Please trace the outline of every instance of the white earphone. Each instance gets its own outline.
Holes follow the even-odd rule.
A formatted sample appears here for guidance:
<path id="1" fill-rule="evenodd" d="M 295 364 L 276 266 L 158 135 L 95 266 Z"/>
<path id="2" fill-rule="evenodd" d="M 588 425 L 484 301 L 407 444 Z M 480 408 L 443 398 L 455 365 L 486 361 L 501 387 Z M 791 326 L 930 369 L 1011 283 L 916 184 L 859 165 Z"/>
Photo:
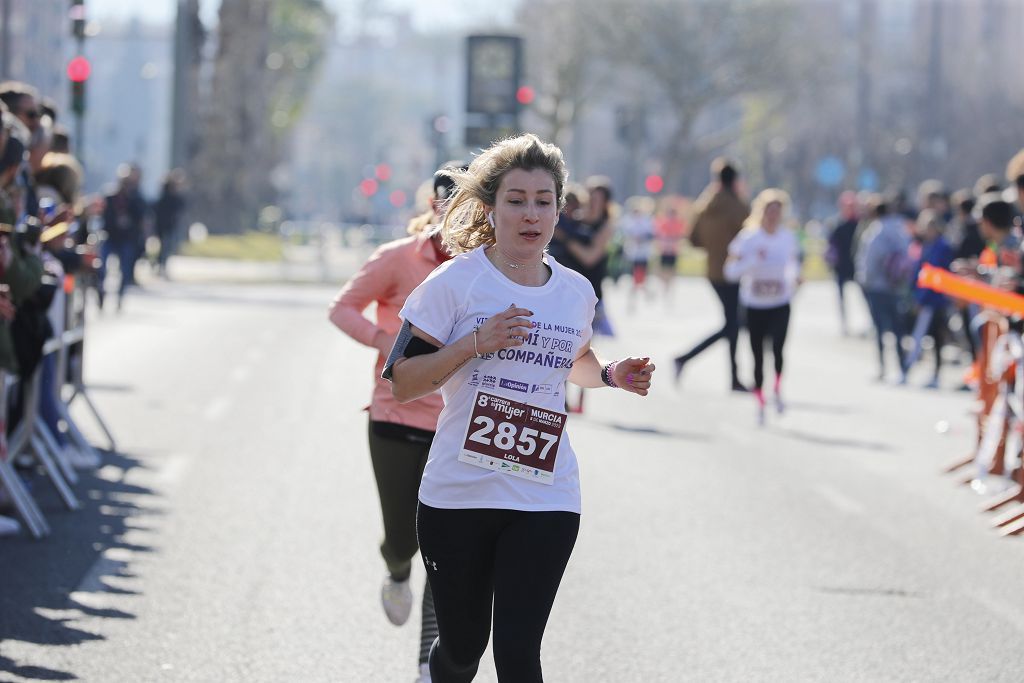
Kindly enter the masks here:
<path id="1" fill-rule="evenodd" d="M 487 221 L 492 228 L 492 229 L 495 228 L 495 222 L 493 216 L 493 212 L 490 212 L 486 214 Z"/>

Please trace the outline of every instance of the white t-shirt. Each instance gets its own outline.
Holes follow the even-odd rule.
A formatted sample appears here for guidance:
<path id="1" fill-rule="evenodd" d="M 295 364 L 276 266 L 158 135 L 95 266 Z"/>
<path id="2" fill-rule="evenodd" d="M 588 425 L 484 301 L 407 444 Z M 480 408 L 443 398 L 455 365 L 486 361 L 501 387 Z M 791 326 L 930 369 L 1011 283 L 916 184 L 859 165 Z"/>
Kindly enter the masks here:
<path id="1" fill-rule="evenodd" d="M 532 311 L 533 330 L 526 344 L 471 359 L 440 388 L 444 403 L 421 482 L 419 499 L 428 506 L 453 509 L 493 508 L 529 511 L 562 511 L 581 513 L 580 484 L 576 458 L 564 426 L 565 384 L 574 360 L 592 336 L 592 321 L 597 300 L 592 285 L 584 278 L 547 257 L 552 273 L 543 287 L 526 287 L 510 281 L 489 260 L 481 247 L 442 264 L 410 294 L 399 315 L 445 345 L 472 332 L 475 326 L 513 305 Z M 544 441 L 544 428 L 517 431 L 501 419 L 481 417 L 478 406 L 489 401 L 503 411 L 525 404 L 545 424 L 560 424 L 558 442 Z M 514 448 L 555 457 L 553 473 L 533 472 L 548 478 L 549 484 L 523 478 Z M 466 461 L 468 448 L 486 451 L 473 438 L 498 444 L 503 437 L 506 444 L 517 438 L 508 462 L 474 463 Z M 500 468 L 516 469 L 516 476 Z"/>
<path id="2" fill-rule="evenodd" d="M 727 279 L 740 282 L 740 301 L 745 307 L 761 309 L 777 307 L 789 303 L 795 293 L 800 269 L 800 248 L 795 233 L 787 228 L 779 227 L 774 234 L 770 234 L 760 227 L 748 227 L 739 233 L 728 246 L 729 257 L 736 257 L 725 264 L 725 275 Z"/>
<path id="3" fill-rule="evenodd" d="M 653 219 L 649 216 L 630 213 L 621 219 L 620 226 L 625 239 L 624 244 L 624 253 L 629 260 L 635 262 L 649 260 L 652 254 L 655 229 Z"/>

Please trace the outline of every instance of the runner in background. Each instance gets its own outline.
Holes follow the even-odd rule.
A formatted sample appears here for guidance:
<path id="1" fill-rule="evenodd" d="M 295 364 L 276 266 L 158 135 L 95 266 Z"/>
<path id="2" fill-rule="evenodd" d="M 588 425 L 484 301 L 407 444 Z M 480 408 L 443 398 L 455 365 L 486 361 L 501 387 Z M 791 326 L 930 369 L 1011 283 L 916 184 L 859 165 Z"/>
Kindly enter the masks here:
<path id="1" fill-rule="evenodd" d="M 643 196 L 634 196 L 625 201 L 625 212 L 620 222 L 620 229 L 623 239 L 624 257 L 633 277 L 628 302 L 630 312 L 635 309 L 636 298 L 641 292 L 649 299 L 651 293 L 646 284 L 649 263 L 652 256 L 655 231 L 653 216 L 654 200 Z"/>
<path id="2" fill-rule="evenodd" d="M 773 392 L 775 407 L 780 415 L 784 410 L 781 388 L 785 347 L 791 312 L 790 303 L 800 282 L 801 256 L 798 238 L 794 232 L 782 224 L 790 203 L 788 195 L 780 189 L 766 189 L 755 198 L 746 226 L 730 244 L 723 272 L 729 281 L 740 283 L 740 301 L 747 311 L 747 325 L 754 362 L 754 379 L 753 394 L 756 401 L 758 423 L 764 425 L 766 401 L 763 392 L 764 370 L 764 345 L 767 338 L 771 338 L 775 374 Z"/>
<path id="3" fill-rule="evenodd" d="M 567 416 L 562 410 L 566 380 L 591 388 L 608 385 L 646 396 L 654 369 L 645 358 L 628 358 L 608 364 L 601 361 L 590 346 L 596 296 L 587 280 L 544 254 L 562 205 L 566 170 L 560 149 L 529 134 L 501 141 L 479 155 L 465 173 L 454 173 L 458 188 L 444 223 L 445 246 L 457 256 L 436 270 L 409 297 L 400 314 L 405 322 L 385 367 L 397 398 L 405 402 L 440 390 L 445 402 L 420 488 L 417 531 L 435 602 L 440 635 L 430 652 L 430 670 L 434 683 L 471 682 L 488 644 L 493 616 L 493 653 L 498 681 L 541 683 L 540 642 L 580 525 L 580 487 L 577 461 L 565 429 Z"/>
<path id="4" fill-rule="evenodd" d="M 678 256 L 682 239 L 685 235 L 686 226 L 674 204 L 668 203 L 662 214 L 655 219 L 655 229 L 659 252 L 660 263 L 659 274 L 664 286 L 666 307 L 671 307 L 672 299 L 672 287 L 677 271 Z"/>
<path id="5" fill-rule="evenodd" d="M 455 186 L 450 176 L 439 172 L 434 179 L 430 209 L 410 222 L 408 237 L 382 245 L 338 294 L 330 309 L 330 321 L 355 340 L 378 351 L 375 369 L 376 384 L 369 410 L 369 448 L 378 490 L 384 527 L 384 540 L 379 548 L 388 569 L 380 594 L 386 616 L 395 625 L 404 625 L 410 614 L 413 600 L 409 581 L 414 557 L 418 548 L 415 526 L 417 495 L 421 477 L 443 403 L 437 393 L 403 405 L 393 399 L 389 382 L 380 377 L 387 356 L 401 325 L 398 313 L 410 292 L 449 257 L 441 242 L 438 222 L 443 219 L 446 202 Z M 428 683 L 427 654 L 437 634 L 430 584 L 425 582 L 422 605 L 419 683 Z M 364 317 L 365 308 L 376 303 L 376 322 Z M 460 162 L 454 162 L 447 167 L 465 167 Z"/>

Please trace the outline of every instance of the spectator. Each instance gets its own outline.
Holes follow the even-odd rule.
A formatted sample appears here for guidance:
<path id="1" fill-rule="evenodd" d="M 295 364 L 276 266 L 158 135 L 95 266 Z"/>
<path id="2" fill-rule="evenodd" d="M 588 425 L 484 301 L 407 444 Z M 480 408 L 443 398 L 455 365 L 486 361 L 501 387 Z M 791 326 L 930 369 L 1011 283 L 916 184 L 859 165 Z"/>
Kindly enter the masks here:
<path id="1" fill-rule="evenodd" d="M 913 346 L 904 363 L 902 370 L 901 383 L 905 385 L 910 370 L 921 355 L 923 338 L 927 334 L 934 340 L 935 366 L 932 378 L 925 388 L 938 388 L 942 361 L 942 349 L 948 328 L 948 321 L 946 311 L 948 302 L 945 296 L 933 290 L 916 286 L 917 276 L 924 264 L 948 270 L 954 258 L 953 250 L 943 236 L 945 226 L 940 215 L 935 211 L 926 209 L 920 213 L 917 224 L 917 233 L 921 243 L 920 257 L 914 265 L 911 281 L 914 285 L 914 298 L 917 308 L 917 316 L 912 334 Z"/>
<path id="2" fill-rule="evenodd" d="M 173 169 L 167 176 L 164 181 L 161 195 L 153 207 L 156 233 L 160 243 L 158 259 L 158 273 L 163 277 L 167 278 L 167 263 L 170 257 L 176 253 L 181 239 L 180 234 L 180 218 L 185 206 L 184 191 L 185 175 L 181 169 Z"/>
<path id="3" fill-rule="evenodd" d="M 841 193 L 838 202 L 839 213 L 828 222 L 828 247 L 825 258 L 833 270 L 838 290 L 840 320 L 842 336 L 847 336 L 849 332 L 845 301 L 845 285 L 854 280 L 855 272 L 854 256 L 855 238 L 860 219 L 860 214 L 856 193 L 849 191 Z"/>
<path id="4" fill-rule="evenodd" d="M 594 324 L 595 334 L 613 335 L 613 330 L 603 305 L 603 282 L 608 273 L 609 247 L 616 230 L 610 178 L 602 176 L 593 176 L 586 181 L 588 203 L 581 219 L 582 234 L 579 239 L 569 241 L 566 246 L 582 269 L 579 272 L 590 281 L 598 298 Z"/>
<path id="5" fill-rule="evenodd" d="M 1007 166 L 1006 175 L 1011 187 L 1006 190 L 1014 196 L 1011 198 L 1007 197 L 1008 201 L 1016 200 L 1018 212 L 1024 213 L 1024 149 L 1022 149 L 1011 159 Z"/>
<path id="6" fill-rule="evenodd" d="M 739 173 L 731 162 L 721 158 L 713 162 L 711 171 L 715 181 L 697 198 L 690 239 L 693 246 L 705 249 L 707 256 L 706 276 L 719 299 L 723 309 L 724 325 L 690 350 L 674 359 L 675 378 L 677 382 L 686 364 L 719 340 L 726 339 L 729 346 L 731 385 L 732 391 L 748 391 L 738 378 L 736 361 L 737 343 L 740 324 L 739 283 L 726 281 L 723 270 L 728 252 L 728 246 L 740 231 L 749 213 L 749 205 L 739 196 L 738 187 Z"/>
<path id="7" fill-rule="evenodd" d="M 891 332 L 894 337 L 894 350 L 897 360 L 896 367 L 902 369 L 904 362 L 901 344 L 904 333 L 903 313 L 901 300 L 909 278 L 908 239 L 902 215 L 891 212 L 887 201 L 876 199 L 872 208 L 873 219 L 866 230 L 856 255 L 856 279 L 864 291 L 875 330 L 879 364 L 878 379 L 884 381 L 886 374 L 884 349 L 886 333 Z"/>
<path id="8" fill-rule="evenodd" d="M 947 239 L 954 252 L 954 261 L 969 262 L 976 263 L 985 247 L 985 243 L 973 214 L 976 202 L 975 197 L 969 189 L 962 189 L 954 193 L 951 200 L 954 216 L 947 231 Z M 955 300 L 956 314 L 960 320 L 972 359 L 976 359 L 978 342 L 976 330 L 972 327 L 972 321 L 977 310 L 976 306 Z M 991 185 L 982 182 L 984 175 L 975 186 L 991 188 Z"/>
<path id="9" fill-rule="evenodd" d="M 101 257 L 103 264 L 100 287 L 105 274 L 109 257 L 114 254 L 118 260 L 121 276 L 118 293 L 117 308 L 121 311 L 124 295 L 127 287 L 134 284 L 134 266 L 138 256 L 139 245 L 142 240 L 147 206 L 139 190 L 141 171 L 137 166 L 122 164 L 118 170 L 119 185 L 117 190 L 106 198 L 103 221 L 107 237 Z M 103 298 L 101 289 L 101 308 Z"/>

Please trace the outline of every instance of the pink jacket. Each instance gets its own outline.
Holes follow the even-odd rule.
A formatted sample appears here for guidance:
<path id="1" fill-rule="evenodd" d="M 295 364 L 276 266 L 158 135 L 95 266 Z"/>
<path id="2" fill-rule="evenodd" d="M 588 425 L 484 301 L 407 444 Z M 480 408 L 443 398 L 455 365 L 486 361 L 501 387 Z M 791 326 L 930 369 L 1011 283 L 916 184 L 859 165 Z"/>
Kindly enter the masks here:
<path id="1" fill-rule="evenodd" d="M 329 318 L 332 323 L 359 343 L 372 347 L 374 337 L 379 330 L 386 332 L 393 341 L 402 325 L 398 315 L 408 296 L 441 262 L 428 234 L 421 233 L 381 245 L 373 254 L 368 261 L 341 290 L 330 307 Z M 435 393 L 406 404 L 399 404 L 391 394 L 390 382 L 380 377 L 386 357 L 378 355 L 375 370 L 375 386 L 369 409 L 371 420 L 394 423 L 431 431 L 436 430 L 437 416 L 444 405 L 440 393 Z M 376 324 L 363 315 L 366 308 L 376 302 Z"/>

